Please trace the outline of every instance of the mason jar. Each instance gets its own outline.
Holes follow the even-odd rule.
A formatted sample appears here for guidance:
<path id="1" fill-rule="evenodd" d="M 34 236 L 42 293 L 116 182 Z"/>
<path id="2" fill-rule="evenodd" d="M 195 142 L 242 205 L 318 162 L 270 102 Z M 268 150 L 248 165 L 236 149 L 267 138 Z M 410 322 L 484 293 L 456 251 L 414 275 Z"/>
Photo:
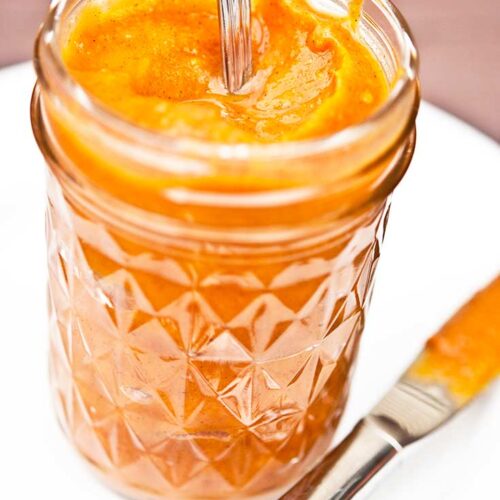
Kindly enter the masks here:
<path id="1" fill-rule="evenodd" d="M 358 35 L 380 60 L 392 90 L 380 110 L 363 122 L 326 137 L 276 144 L 223 144 L 183 137 L 172 138 L 127 122 L 101 106 L 72 79 L 62 62 L 61 49 L 77 0 L 58 1 L 49 13 L 36 44 L 35 62 L 38 78 L 32 101 L 33 130 L 48 167 L 47 239 L 49 276 L 50 374 L 58 420 L 79 454 L 116 490 L 132 498 L 275 498 L 295 481 L 326 451 L 344 409 L 389 212 L 390 195 L 407 170 L 415 145 L 415 119 L 419 102 L 416 50 L 407 26 L 395 7 L 385 0 L 366 0 Z M 345 1 L 330 4 L 345 10 Z"/>

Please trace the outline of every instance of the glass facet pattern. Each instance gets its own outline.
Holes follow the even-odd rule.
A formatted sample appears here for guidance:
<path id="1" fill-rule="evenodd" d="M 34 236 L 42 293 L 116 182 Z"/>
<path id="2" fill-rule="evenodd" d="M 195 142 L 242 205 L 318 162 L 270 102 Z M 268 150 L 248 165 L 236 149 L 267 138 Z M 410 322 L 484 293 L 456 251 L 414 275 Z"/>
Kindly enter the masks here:
<path id="1" fill-rule="evenodd" d="M 296 479 L 328 446 L 345 404 L 349 375 L 357 348 L 385 224 L 385 202 L 362 213 L 346 233 L 297 256 L 284 252 L 269 261 L 246 259 L 234 263 L 228 255 L 206 257 L 153 251 L 76 212 L 65 199 L 56 180 L 51 176 L 47 219 L 51 346 L 51 375 L 59 421 L 81 454 L 121 490 L 137 498 L 163 498 L 182 497 L 215 498 L 240 496 L 251 497 L 274 491 Z"/>

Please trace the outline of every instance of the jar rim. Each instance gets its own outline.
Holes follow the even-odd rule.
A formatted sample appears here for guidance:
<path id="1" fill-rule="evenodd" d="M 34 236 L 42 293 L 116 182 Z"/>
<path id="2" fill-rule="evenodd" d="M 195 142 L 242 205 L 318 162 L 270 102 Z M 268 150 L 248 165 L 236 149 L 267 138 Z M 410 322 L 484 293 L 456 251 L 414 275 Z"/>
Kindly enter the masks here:
<path id="1" fill-rule="evenodd" d="M 397 33 L 402 54 L 400 67 L 387 99 L 382 106 L 365 120 L 325 136 L 284 142 L 258 143 L 225 143 L 189 137 L 170 136 L 161 131 L 146 128 L 125 119 L 92 97 L 69 73 L 63 61 L 56 34 L 56 29 L 69 0 L 56 0 L 52 5 L 47 18 L 40 30 L 35 45 L 34 61 L 36 72 L 43 87 L 51 89 L 51 80 L 48 73 L 51 69 L 57 80 L 57 92 L 74 103 L 85 113 L 118 133 L 126 140 L 148 147 L 171 154 L 195 153 L 196 157 L 225 160 L 281 160 L 343 149 L 357 142 L 371 133 L 396 106 L 400 99 L 416 83 L 418 69 L 418 54 L 412 33 L 404 17 L 390 0 L 373 0 L 388 18 Z"/>

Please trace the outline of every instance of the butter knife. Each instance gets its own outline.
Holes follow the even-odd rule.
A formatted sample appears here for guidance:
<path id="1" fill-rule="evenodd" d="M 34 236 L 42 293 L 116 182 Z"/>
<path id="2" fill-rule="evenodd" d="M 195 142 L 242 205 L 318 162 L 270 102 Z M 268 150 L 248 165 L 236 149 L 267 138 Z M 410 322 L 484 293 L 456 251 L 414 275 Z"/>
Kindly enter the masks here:
<path id="1" fill-rule="evenodd" d="M 372 411 L 358 423 L 347 437 L 314 468 L 280 499 L 284 500 L 348 500 L 367 492 L 367 488 L 406 447 L 418 441 L 440 427 L 458 412 L 500 374 L 500 275 L 488 287 L 481 291 L 455 314 L 427 344 L 424 350 L 413 364 Z"/>

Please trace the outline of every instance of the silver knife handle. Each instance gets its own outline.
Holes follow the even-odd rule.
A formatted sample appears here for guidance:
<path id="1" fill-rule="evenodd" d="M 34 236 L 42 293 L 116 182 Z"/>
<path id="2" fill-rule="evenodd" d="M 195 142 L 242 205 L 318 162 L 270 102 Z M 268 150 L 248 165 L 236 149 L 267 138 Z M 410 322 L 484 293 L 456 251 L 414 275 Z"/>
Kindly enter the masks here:
<path id="1" fill-rule="evenodd" d="M 280 499 L 283 500 L 344 500 L 351 499 L 389 462 L 398 454 L 402 447 L 391 434 L 387 433 L 376 417 L 369 416 L 359 422 L 342 443 L 325 457 L 320 464 L 309 473 Z"/>
<path id="2" fill-rule="evenodd" d="M 348 500 L 358 494 L 372 478 L 406 446 L 411 444 L 435 430 L 452 416 L 460 408 L 444 387 L 437 383 L 422 383 L 405 374 L 390 390 L 369 415 L 359 422 L 347 437 L 298 483 L 280 499 L 285 500 Z"/>

